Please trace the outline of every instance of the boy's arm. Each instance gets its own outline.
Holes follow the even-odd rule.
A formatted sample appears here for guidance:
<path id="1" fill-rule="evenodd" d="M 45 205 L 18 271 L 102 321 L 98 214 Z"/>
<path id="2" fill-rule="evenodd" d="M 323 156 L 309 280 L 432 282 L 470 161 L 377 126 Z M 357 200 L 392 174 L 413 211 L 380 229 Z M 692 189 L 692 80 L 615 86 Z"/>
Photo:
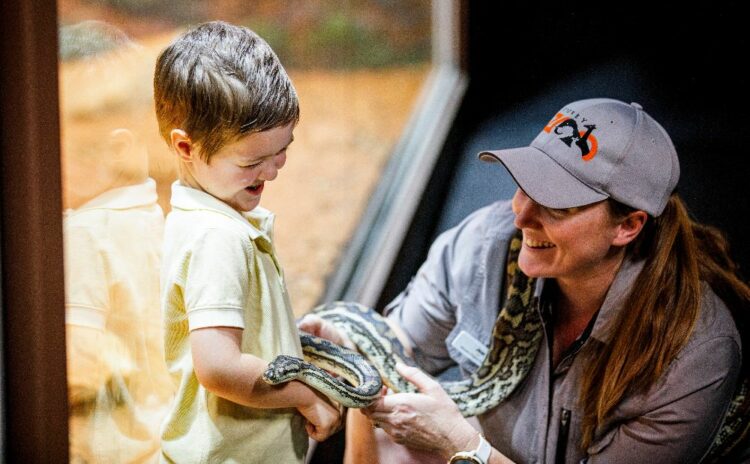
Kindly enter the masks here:
<path id="1" fill-rule="evenodd" d="M 261 377 L 267 365 L 264 359 L 239 351 L 243 329 L 226 327 L 199 328 L 190 332 L 190 340 L 195 372 L 199 382 L 209 391 L 230 401 L 254 408 L 278 408 L 295 407 L 315 402 L 315 395 L 309 388 L 298 382 L 290 382 L 274 387 L 264 382 Z"/>
<path id="2" fill-rule="evenodd" d="M 321 441 L 337 430 L 340 422 L 340 412 L 325 399 L 307 386 L 297 381 L 287 382 L 279 386 L 272 386 L 263 381 L 262 374 L 268 365 L 262 358 L 240 352 L 242 329 L 226 327 L 197 328 L 189 333 L 194 368 L 198 381 L 209 391 L 232 402 L 255 408 L 297 408 L 308 421 L 307 430 L 311 438 Z"/>

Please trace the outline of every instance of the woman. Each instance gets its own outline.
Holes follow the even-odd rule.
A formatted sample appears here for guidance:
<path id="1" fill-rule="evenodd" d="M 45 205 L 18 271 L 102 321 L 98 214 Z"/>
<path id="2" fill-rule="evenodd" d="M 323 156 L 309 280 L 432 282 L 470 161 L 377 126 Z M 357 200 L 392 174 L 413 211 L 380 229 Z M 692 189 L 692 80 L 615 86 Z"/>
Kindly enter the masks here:
<path id="1" fill-rule="evenodd" d="M 507 246 L 517 228 L 524 234 L 517 265 L 528 277 L 537 278 L 533 300 L 544 322 L 544 341 L 526 377 L 503 403 L 478 417 L 481 435 L 459 412 L 437 382 L 416 368 L 401 367 L 401 373 L 419 387 L 420 393 L 386 395 L 361 413 L 350 413 L 347 455 L 352 462 L 373 454 L 376 441 L 369 422 L 408 448 L 397 451 L 402 462 L 426 462 L 428 454 L 437 462 L 499 463 L 504 462 L 698 462 L 707 455 L 734 395 L 742 369 L 741 339 L 736 325 L 742 323 L 750 296 L 750 289 L 735 276 L 724 243 L 714 231 L 691 221 L 674 189 L 680 174 L 675 148 L 663 128 L 638 106 L 604 98 L 572 102 L 557 113 L 529 147 L 481 153 L 480 158 L 503 163 L 520 186 L 511 203 L 497 203 L 478 211 L 436 240 L 424 265 L 410 285 L 386 310 L 389 319 L 400 330 L 422 368 L 435 375 L 456 363 L 464 375 L 478 367 L 466 347 L 467 339 L 486 345 L 499 307 Z M 307 328 L 346 343 L 345 335 L 314 319 L 306 321 Z M 381 437 L 379 454 L 383 457 L 390 447 Z"/>

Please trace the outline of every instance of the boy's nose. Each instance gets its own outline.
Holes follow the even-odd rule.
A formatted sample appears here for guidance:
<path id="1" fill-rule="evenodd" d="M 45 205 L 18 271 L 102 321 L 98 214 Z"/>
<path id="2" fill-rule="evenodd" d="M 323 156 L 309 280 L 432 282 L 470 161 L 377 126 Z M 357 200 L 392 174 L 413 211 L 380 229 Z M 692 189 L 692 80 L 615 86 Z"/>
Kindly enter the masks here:
<path id="1" fill-rule="evenodd" d="M 267 161 L 263 163 L 262 176 L 263 181 L 272 181 L 277 177 L 278 173 L 278 168 L 275 163 L 271 160 L 267 160 Z"/>

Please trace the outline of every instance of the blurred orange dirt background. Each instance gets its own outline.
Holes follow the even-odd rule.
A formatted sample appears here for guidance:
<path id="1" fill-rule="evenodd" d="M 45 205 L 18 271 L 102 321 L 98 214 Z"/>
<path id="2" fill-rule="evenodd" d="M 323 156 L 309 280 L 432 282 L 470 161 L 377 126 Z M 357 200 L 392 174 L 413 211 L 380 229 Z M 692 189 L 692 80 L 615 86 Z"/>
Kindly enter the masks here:
<path id="1" fill-rule="evenodd" d="M 379 178 L 382 170 L 405 125 L 429 68 L 427 64 L 363 70 L 288 70 L 298 92 L 301 106 L 301 119 L 295 131 L 295 140 L 290 148 L 287 163 L 276 180 L 267 185 L 261 204 L 277 215 L 274 241 L 281 260 L 295 313 L 298 317 L 311 309 L 323 293 L 327 277 L 331 274 L 355 227 Z M 158 133 L 151 94 L 151 82 L 155 57 L 178 32 L 172 31 L 138 39 L 143 48 L 136 61 L 126 69 L 116 70 L 116 78 L 105 82 L 86 82 L 85 72 L 76 74 L 77 61 L 61 63 L 61 102 L 63 159 L 69 147 L 95 146 L 98 139 L 118 125 L 123 118 L 121 108 L 126 106 L 132 129 L 141 135 L 148 152 L 148 174 L 157 181 L 160 203 L 166 214 L 169 210 L 170 185 L 176 178 L 175 160 Z M 124 160 L 123 171 L 141 169 L 138 159 Z"/>

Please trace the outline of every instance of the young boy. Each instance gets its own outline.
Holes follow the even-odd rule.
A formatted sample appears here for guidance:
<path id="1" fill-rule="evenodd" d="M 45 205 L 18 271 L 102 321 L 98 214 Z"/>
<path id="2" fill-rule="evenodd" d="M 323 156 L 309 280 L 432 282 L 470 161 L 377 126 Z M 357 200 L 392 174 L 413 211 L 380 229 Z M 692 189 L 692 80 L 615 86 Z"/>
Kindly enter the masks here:
<path id="1" fill-rule="evenodd" d="M 301 349 L 281 270 L 271 240 L 273 214 L 258 206 L 266 182 L 274 180 L 286 161 L 286 154 L 299 113 L 297 96 L 289 79 L 269 45 L 249 29 L 212 21 L 189 31 L 164 50 L 156 62 L 154 93 L 160 132 L 179 160 L 179 181 L 173 184 L 170 214 L 166 220 L 162 274 L 162 304 L 165 320 L 165 354 L 169 369 L 179 384 L 176 400 L 162 427 L 162 459 L 170 463 L 267 462 L 291 463 L 304 461 L 308 440 L 305 431 L 314 439 L 322 440 L 335 431 L 341 421 L 338 409 L 302 383 L 292 381 L 278 388 L 264 384 L 261 376 L 269 361 L 279 354 L 301 355 Z"/>

